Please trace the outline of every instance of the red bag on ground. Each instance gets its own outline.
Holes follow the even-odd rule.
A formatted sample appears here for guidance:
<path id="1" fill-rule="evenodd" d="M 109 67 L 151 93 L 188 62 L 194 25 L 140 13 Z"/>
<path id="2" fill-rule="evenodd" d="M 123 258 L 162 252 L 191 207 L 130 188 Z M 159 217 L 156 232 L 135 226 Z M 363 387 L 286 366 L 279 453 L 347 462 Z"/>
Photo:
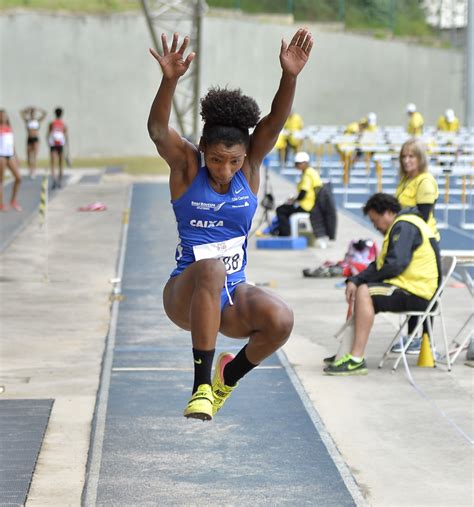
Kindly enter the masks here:
<path id="1" fill-rule="evenodd" d="M 373 241 L 368 239 L 361 239 L 357 241 L 353 240 L 350 243 L 344 259 L 341 263 L 342 269 L 343 267 L 342 276 L 347 277 L 356 275 L 368 267 L 368 265 L 375 260 L 378 254 L 377 244 Z"/>

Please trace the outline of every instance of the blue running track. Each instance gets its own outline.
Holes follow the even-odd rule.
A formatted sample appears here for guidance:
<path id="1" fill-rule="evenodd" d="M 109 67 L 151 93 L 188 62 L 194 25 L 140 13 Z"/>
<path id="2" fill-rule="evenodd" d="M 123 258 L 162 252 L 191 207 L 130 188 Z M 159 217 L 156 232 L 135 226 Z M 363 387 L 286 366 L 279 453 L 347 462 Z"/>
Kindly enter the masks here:
<path id="1" fill-rule="evenodd" d="M 163 312 L 162 289 L 173 266 L 176 230 L 170 207 L 168 186 L 163 184 L 134 184 L 121 290 L 125 298 L 120 304 L 114 333 L 109 344 L 111 370 L 109 380 L 102 385 L 92 446 L 88 480 L 84 503 L 102 505 L 299 505 L 344 506 L 362 504 L 361 495 L 337 452 L 328 452 L 326 432 L 322 435 L 316 428 L 314 418 L 291 378 L 292 372 L 274 355 L 244 378 L 225 406 L 211 423 L 186 419 L 181 415 L 190 395 L 193 379 L 190 335 L 173 326 Z M 219 336 L 217 354 L 223 349 L 237 351 L 243 343 Z M 101 422 L 100 413 L 107 414 Z"/>

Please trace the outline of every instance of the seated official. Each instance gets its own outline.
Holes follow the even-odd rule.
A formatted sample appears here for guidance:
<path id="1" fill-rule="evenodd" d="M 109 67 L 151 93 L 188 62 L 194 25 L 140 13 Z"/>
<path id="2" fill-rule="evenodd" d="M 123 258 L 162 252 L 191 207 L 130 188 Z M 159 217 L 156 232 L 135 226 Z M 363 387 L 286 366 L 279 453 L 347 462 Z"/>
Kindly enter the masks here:
<path id="1" fill-rule="evenodd" d="M 368 216 L 375 228 L 384 234 L 383 246 L 377 259 L 359 274 L 348 278 L 346 282 L 346 299 L 349 304 L 354 304 L 354 334 L 350 353 L 331 363 L 331 358 L 324 359 L 329 365 L 323 370 L 330 375 L 363 375 L 368 373 L 364 355 L 375 314 L 382 312 L 424 311 L 435 293 L 441 280 L 440 259 L 438 245 L 432 230 L 426 223 L 415 207 L 401 211 L 400 205 L 396 198 L 388 194 L 376 193 L 368 200 L 363 209 L 364 214 Z"/>
<path id="2" fill-rule="evenodd" d="M 300 212 L 310 212 L 314 207 L 316 200 L 316 193 L 323 185 L 318 172 L 309 165 L 310 158 L 307 152 L 298 152 L 295 156 L 295 167 L 301 171 L 301 177 L 297 185 L 298 196 L 294 199 L 291 199 L 276 209 L 278 224 L 272 233 L 273 235 L 284 236 L 290 236 L 291 232 L 289 219 L 292 214 Z"/>

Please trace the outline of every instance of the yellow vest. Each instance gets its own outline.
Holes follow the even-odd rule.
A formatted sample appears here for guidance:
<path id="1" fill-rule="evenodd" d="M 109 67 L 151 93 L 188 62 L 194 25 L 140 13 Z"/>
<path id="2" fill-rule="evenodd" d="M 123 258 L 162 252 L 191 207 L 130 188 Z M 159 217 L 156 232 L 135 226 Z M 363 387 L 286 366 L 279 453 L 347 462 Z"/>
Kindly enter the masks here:
<path id="1" fill-rule="evenodd" d="M 439 117 L 437 124 L 437 129 L 441 131 L 450 132 L 457 132 L 459 129 L 459 119 L 455 117 L 453 121 L 451 122 L 447 121 L 445 116 L 443 115 Z"/>
<path id="2" fill-rule="evenodd" d="M 350 134 L 355 135 L 353 134 L 358 134 L 360 130 L 358 122 L 353 122 L 349 124 L 345 127 L 344 134 Z"/>
<path id="3" fill-rule="evenodd" d="M 304 209 L 305 211 L 310 212 L 314 206 L 316 199 L 316 195 L 315 188 L 323 185 L 318 172 L 311 167 L 307 167 L 303 172 L 301 179 L 297 185 L 298 194 L 302 190 L 306 190 L 306 195 L 299 203 L 300 207 Z"/>
<path id="4" fill-rule="evenodd" d="M 303 121 L 302 117 L 298 114 L 297 113 L 293 113 L 288 117 L 283 128 L 291 132 L 303 130 Z"/>
<path id="5" fill-rule="evenodd" d="M 384 280 L 384 282 L 398 287 L 426 300 L 431 300 L 438 287 L 438 266 L 435 252 L 430 242 L 434 237 L 431 230 L 421 217 L 411 214 L 404 214 L 397 217 L 385 235 L 380 255 L 377 257 L 376 264 L 377 270 L 380 270 L 383 265 L 388 250 L 390 233 L 394 225 L 400 221 L 406 221 L 416 226 L 420 231 L 422 239 L 422 243 L 413 253 L 411 261 L 407 267 L 402 273 L 391 279 Z"/>
<path id="6" fill-rule="evenodd" d="M 423 131 L 424 121 L 423 116 L 417 111 L 410 115 L 407 128 L 407 132 L 412 135 L 417 136 L 421 135 Z"/>
<path id="7" fill-rule="evenodd" d="M 368 125 L 365 130 L 365 131 L 370 132 L 377 132 L 378 130 L 378 126 L 376 125 Z"/>
<path id="8" fill-rule="evenodd" d="M 434 205 L 439 196 L 439 192 L 437 183 L 434 177 L 428 172 L 423 172 L 412 178 L 402 177 L 397 187 L 395 195 L 401 205 L 402 209 L 415 207 L 419 204 L 432 204 Z M 437 229 L 437 223 L 432 209 L 429 216 L 427 223 L 431 229 L 437 241 L 440 241 L 440 235 Z M 424 181 L 425 185 L 421 186 Z"/>

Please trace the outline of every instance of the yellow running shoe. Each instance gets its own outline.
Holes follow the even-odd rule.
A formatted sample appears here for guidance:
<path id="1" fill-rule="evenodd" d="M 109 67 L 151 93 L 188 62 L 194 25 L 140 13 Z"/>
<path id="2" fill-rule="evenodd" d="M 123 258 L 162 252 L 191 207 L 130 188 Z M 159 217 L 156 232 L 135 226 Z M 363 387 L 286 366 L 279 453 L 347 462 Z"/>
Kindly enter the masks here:
<path id="1" fill-rule="evenodd" d="M 212 381 L 212 392 L 214 399 L 212 410 L 213 416 L 217 413 L 223 405 L 234 389 L 238 384 L 232 387 L 225 385 L 223 373 L 224 368 L 228 363 L 234 359 L 234 355 L 228 352 L 222 352 L 219 356 L 216 362 L 214 374 Z"/>
<path id="2" fill-rule="evenodd" d="M 214 400 L 211 386 L 208 384 L 200 384 L 196 391 L 192 396 L 185 409 L 183 415 L 187 418 L 193 418 L 200 419 L 203 421 L 212 420 L 213 410 L 213 404 Z"/>

